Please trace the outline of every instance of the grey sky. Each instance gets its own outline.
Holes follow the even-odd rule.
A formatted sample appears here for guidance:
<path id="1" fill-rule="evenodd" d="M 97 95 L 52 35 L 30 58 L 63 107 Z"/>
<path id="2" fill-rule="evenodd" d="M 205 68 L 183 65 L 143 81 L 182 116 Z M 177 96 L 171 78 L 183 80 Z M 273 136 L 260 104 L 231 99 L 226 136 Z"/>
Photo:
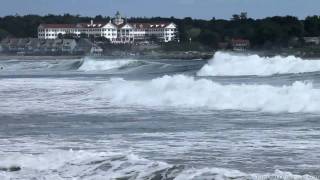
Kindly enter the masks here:
<path id="1" fill-rule="evenodd" d="M 118 10 L 128 17 L 137 16 L 148 16 L 146 17 L 156 16 L 171 17 L 169 16 L 182 17 L 188 17 L 209 19 L 213 17 L 227 19 L 233 14 L 246 11 L 250 17 L 258 18 L 277 15 L 294 15 L 300 18 L 310 15 L 320 14 L 320 0 L 0 0 L 0 16 L 13 15 L 17 13 L 21 15 L 30 14 L 63 14 L 65 13 L 78 14 L 86 16 L 93 16 L 98 15 L 111 16 Z"/>

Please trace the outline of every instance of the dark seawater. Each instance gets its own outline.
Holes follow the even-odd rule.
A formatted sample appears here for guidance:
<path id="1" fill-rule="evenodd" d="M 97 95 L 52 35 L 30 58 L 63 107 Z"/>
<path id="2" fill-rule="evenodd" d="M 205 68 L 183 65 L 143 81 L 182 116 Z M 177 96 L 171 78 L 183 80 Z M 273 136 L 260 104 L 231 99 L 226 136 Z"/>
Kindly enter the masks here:
<path id="1" fill-rule="evenodd" d="M 97 60 L 88 58 L 71 60 L 47 60 L 37 61 L 5 60 L 0 62 L 0 104 L 0 180 L 22 179 L 33 180 L 87 179 L 91 180 L 120 179 L 144 179 L 148 180 L 173 179 L 181 180 L 190 179 L 200 180 L 213 179 L 318 179 L 320 175 L 320 61 L 305 61 L 294 57 L 269 59 L 252 56 L 238 56 L 219 53 L 210 62 L 199 60 Z"/>

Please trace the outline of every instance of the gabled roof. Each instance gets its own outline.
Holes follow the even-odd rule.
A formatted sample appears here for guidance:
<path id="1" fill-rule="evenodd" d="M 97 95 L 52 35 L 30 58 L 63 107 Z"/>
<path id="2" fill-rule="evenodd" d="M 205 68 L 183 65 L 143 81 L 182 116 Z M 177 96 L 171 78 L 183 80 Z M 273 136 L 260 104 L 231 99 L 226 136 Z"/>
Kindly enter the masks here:
<path id="1" fill-rule="evenodd" d="M 164 28 L 171 24 L 171 22 L 161 22 L 151 23 L 147 23 L 146 23 L 133 22 L 129 24 L 132 24 L 133 27 L 139 29 L 149 29 Z"/>
<path id="2" fill-rule="evenodd" d="M 94 24 L 88 23 L 79 23 L 75 26 L 77 27 L 86 28 L 101 28 L 107 24 L 108 23 L 103 22 L 100 22 L 96 23 L 92 23 Z"/>
<path id="3" fill-rule="evenodd" d="M 130 23 L 124 23 L 120 25 L 117 25 L 118 28 L 121 29 L 125 27 L 126 26 L 130 26 L 130 28 L 134 28 L 133 27 Z"/>
<path id="4" fill-rule="evenodd" d="M 94 24 L 88 23 L 79 23 L 75 24 L 41 24 L 40 23 L 39 28 L 100 28 L 106 25 L 108 23 L 92 23 Z"/>
<path id="5" fill-rule="evenodd" d="M 150 29 L 165 28 L 174 23 L 170 22 L 163 22 L 147 23 L 135 22 L 125 23 L 118 25 L 115 24 L 110 22 L 98 22 L 93 23 L 86 23 L 68 24 L 40 24 L 39 28 L 101 28 L 109 24 L 115 27 L 120 29 L 127 25 L 131 26 L 132 28 L 141 29 Z"/>
<path id="6" fill-rule="evenodd" d="M 102 27 L 110 25 L 111 26 L 114 28 L 117 28 L 117 25 L 116 25 L 111 22 L 109 22 L 107 23 Z"/>

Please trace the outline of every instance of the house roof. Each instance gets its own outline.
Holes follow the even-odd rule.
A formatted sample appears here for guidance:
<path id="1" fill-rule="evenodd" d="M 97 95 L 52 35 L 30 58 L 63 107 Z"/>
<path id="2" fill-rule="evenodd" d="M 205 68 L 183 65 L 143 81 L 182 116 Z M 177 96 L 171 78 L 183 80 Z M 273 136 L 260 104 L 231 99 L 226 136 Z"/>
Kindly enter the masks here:
<path id="1" fill-rule="evenodd" d="M 151 29 L 160 28 L 164 28 L 171 24 L 171 22 L 161 22 L 151 23 L 147 23 L 131 22 L 133 23 L 129 23 L 135 28 L 140 29 Z"/>
<path id="2" fill-rule="evenodd" d="M 128 23 L 124 23 L 119 25 L 117 25 L 113 23 L 111 23 L 119 29 L 123 28 L 124 26 L 129 25 L 131 27 L 133 27 L 132 24 Z"/>
<path id="3" fill-rule="evenodd" d="M 40 24 L 40 26 L 38 27 L 45 28 L 76 28 L 76 24 Z"/>
<path id="4" fill-rule="evenodd" d="M 92 23 L 94 24 L 88 23 L 80 23 L 76 24 L 76 27 L 87 28 L 100 28 L 106 25 L 108 23 L 102 22 L 104 23 L 97 22 L 99 23 Z"/>
<path id="5" fill-rule="evenodd" d="M 86 23 L 68 24 L 40 24 L 39 28 L 101 28 L 109 23 L 109 22 L 98 22 L 93 23 Z M 131 22 L 129 23 L 125 23 L 118 25 L 117 25 L 113 23 L 111 24 L 117 27 L 117 28 L 121 28 L 125 26 L 125 25 L 129 25 L 133 27 L 133 28 L 142 29 L 149 29 L 164 28 L 173 23 L 169 22 L 164 22 L 146 23 L 135 22 Z"/>
<path id="6" fill-rule="evenodd" d="M 100 28 L 106 25 L 108 23 L 91 23 L 93 24 L 89 23 L 78 23 L 76 24 L 40 24 L 39 28 Z"/>

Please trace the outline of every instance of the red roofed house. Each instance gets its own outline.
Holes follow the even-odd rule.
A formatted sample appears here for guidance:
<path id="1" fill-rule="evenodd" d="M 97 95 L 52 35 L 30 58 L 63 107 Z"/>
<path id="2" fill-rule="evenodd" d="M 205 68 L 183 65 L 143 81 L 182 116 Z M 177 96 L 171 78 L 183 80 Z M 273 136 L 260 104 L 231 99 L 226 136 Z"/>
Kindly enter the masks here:
<path id="1" fill-rule="evenodd" d="M 231 45 L 234 51 L 245 51 L 249 49 L 250 45 L 250 41 L 245 39 L 232 39 L 231 41 Z"/>
<path id="2" fill-rule="evenodd" d="M 98 37 L 104 37 L 108 39 L 113 43 L 132 43 L 135 41 L 145 41 L 150 39 L 150 37 L 155 37 L 163 42 L 168 42 L 174 40 L 176 37 L 177 31 L 177 27 L 174 23 L 170 22 L 141 23 L 134 22 L 128 23 L 122 18 L 118 11 L 114 19 L 107 23 L 95 23 L 92 21 L 89 23 L 67 24 L 41 24 L 38 28 L 38 39 L 54 39 L 58 38 L 59 34 L 73 34 L 79 36 L 81 34 L 92 35 Z"/>

